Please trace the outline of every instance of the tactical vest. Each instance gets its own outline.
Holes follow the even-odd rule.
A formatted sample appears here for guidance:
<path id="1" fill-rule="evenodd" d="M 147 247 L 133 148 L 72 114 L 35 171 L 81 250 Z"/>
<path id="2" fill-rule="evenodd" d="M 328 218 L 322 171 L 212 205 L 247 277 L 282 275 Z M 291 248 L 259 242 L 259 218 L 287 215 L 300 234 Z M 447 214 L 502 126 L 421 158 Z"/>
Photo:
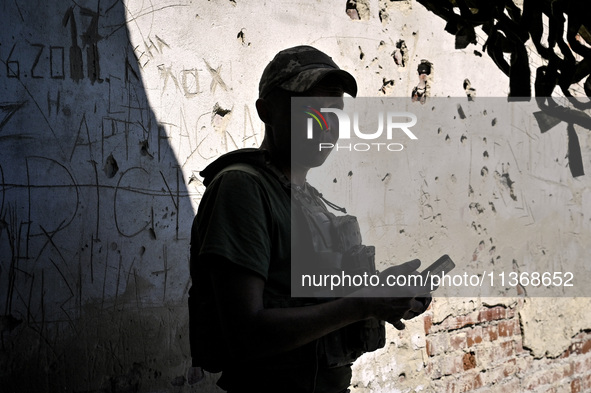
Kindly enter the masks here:
<path id="1" fill-rule="evenodd" d="M 363 276 L 365 272 L 369 275 L 376 274 L 375 263 L 375 247 L 363 245 L 359 225 L 356 217 L 349 215 L 338 216 L 328 211 L 325 202 L 340 211 L 344 211 L 326 200 L 316 189 L 307 184 L 304 189 L 296 189 L 292 191 L 292 238 L 299 235 L 298 248 L 292 252 L 292 264 L 295 264 L 292 274 L 296 271 L 321 275 L 335 275 Z M 319 339 L 319 358 L 328 367 L 337 367 L 353 363 L 363 353 L 377 350 L 385 345 L 385 323 L 372 318 L 354 323 L 329 334 Z M 332 289 L 325 287 L 317 291 L 314 298 L 308 299 L 312 305 L 348 295 L 361 288 L 353 286 L 339 286 Z M 294 299 L 294 306 L 303 299 Z"/>
<path id="2" fill-rule="evenodd" d="M 306 263 L 305 270 L 309 268 L 320 274 L 339 274 L 343 271 L 351 275 L 375 274 L 375 250 L 373 246 L 362 245 L 359 226 L 356 218 L 350 215 L 336 216 L 328 211 L 324 202 L 332 206 L 316 189 L 307 184 L 308 192 L 293 190 L 292 195 L 292 234 L 299 234 L 306 245 L 303 249 L 305 254 L 300 260 L 292 260 L 292 264 Z M 385 346 L 385 323 L 372 318 L 354 323 L 331 333 L 319 339 L 317 357 L 325 367 L 337 367 L 351 364 L 364 353 L 376 350 Z M 224 351 L 216 345 L 223 341 L 220 336 L 222 330 L 211 324 L 211 319 L 216 319 L 214 306 L 201 303 L 199 299 L 189 299 L 190 329 L 191 352 L 195 366 L 199 366 L 210 372 L 223 371 Z M 302 298 L 264 299 L 265 308 L 296 307 L 323 303 L 346 295 L 357 288 L 340 287 L 337 292 L 318 291 L 314 297 Z M 227 166 L 215 176 L 231 170 L 240 170 L 259 177 L 258 171 L 265 170 L 273 172 L 287 189 L 292 191 L 292 186 L 286 176 L 271 165 L 256 169 L 251 165 L 239 163 Z M 204 324 L 203 313 L 209 314 L 211 318 L 209 323 Z"/>

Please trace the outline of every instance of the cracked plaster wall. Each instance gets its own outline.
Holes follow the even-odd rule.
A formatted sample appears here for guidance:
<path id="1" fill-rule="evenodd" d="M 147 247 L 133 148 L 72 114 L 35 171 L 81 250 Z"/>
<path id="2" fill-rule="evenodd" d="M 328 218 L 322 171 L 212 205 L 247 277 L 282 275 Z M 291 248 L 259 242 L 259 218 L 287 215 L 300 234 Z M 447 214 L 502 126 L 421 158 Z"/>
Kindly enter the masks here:
<path id="1" fill-rule="evenodd" d="M 203 190 L 197 172 L 221 153 L 238 148 L 259 146 L 263 131 L 254 107 L 260 74 L 268 60 L 281 48 L 307 43 L 328 52 L 337 63 L 357 77 L 361 96 L 410 97 L 420 80 L 416 69 L 424 58 L 434 66 L 428 80 L 429 97 L 466 97 L 466 78 L 477 97 L 506 97 L 508 79 L 486 57 L 479 56 L 483 42 L 457 52 L 453 37 L 444 32 L 444 23 L 413 1 L 358 1 L 355 7 L 344 1 L 261 2 L 256 5 L 241 1 L 130 1 L 27 2 L 2 2 L 0 129 L 1 206 L 0 219 L 2 334 L 1 362 L 8 382 L 48 390 L 93 391 L 214 391 L 214 375 L 193 386 L 185 379 L 189 362 L 185 302 L 188 286 L 188 236 L 191 220 Z M 565 253 L 574 258 L 588 258 L 591 200 L 588 177 L 573 180 L 565 167 L 565 133 L 551 132 L 543 136 L 533 129 L 517 136 L 499 126 L 493 131 L 489 115 L 487 129 L 432 129 L 421 139 L 431 141 L 430 153 L 415 157 L 408 150 L 397 157 L 397 166 L 379 198 L 395 207 L 390 210 L 359 213 L 367 243 L 376 245 L 385 264 L 419 257 L 427 262 L 446 251 L 457 261 L 483 266 L 492 258 L 527 265 L 541 260 L 550 263 Z M 437 299 L 428 315 L 436 325 L 500 304 L 518 312 L 524 348 L 533 358 L 555 357 L 568 349 L 577 333 L 590 327 L 587 299 L 529 299 L 525 301 L 478 299 Z M 389 344 L 382 350 L 364 357 L 355 365 L 354 391 L 434 391 L 445 378 L 434 378 L 427 348 L 430 332 L 421 317 L 403 332 L 389 331 Z M 357 170 L 337 163 L 331 170 L 337 182 L 319 187 L 347 206 L 359 205 L 352 190 L 367 186 Z M 579 132 L 585 163 L 589 163 L 589 133 Z M 455 163 L 441 157 L 458 157 Z"/>

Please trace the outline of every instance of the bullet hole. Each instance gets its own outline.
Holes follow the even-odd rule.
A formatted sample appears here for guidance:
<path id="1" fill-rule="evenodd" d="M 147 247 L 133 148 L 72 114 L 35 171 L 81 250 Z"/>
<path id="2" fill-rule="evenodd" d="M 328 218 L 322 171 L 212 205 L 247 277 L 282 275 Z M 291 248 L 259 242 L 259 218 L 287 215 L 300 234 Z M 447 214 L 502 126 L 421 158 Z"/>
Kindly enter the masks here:
<path id="1" fill-rule="evenodd" d="M 485 110 L 487 109 L 483 110 L 483 115 L 486 116 L 487 114 L 487 110 Z"/>
<path id="2" fill-rule="evenodd" d="M 241 44 L 246 46 L 250 46 L 250 43 L 247 43 L 245 38 L 245 34 L 244 30 L 246 29 L 242 29 L 238 32 L 237 37 L 237 39 Z"/>
<path id="3" fill-rule="evenodd" d="M 493 127 L 497 124 L 497 120 L 495 117 L 493 120 L 492 118 L 491 124 Z"/>
<path id="4" fill-rule="evenodd" d="M 484 150 L 483 155 L 484 158 L 488 158 L 489 156 L 488 152 L 486 150 L 485 152 Z"/>
<path id="5" fill-rule="evenodd" d="M 478 214 L 482 214 L 483 213 L 485 209 L 478 203 L 471 203 L 469 206 L 470 210 L 474 211 Z"/>
<path id="6" fill-rule="evenodd" d="M 153 228 L 150 228 L 149 231 L 150 238 L 153 240 L 156 240 L 157 239 L 155 231 Z"/>
<path id="7" fill-rule="evenodd" d="M 381 92 L 386 95 L 394 86 L 394 80 L 388 80 L 385 78 L 383 78 L 382 83 L 383 81 L 382 87 L 378 90 Z"/>
<path id="8" fill-rule="evenodd" d="M 457 180 L 455 174 L 452 174 L 450 177 L 450 178 L 452 182 L 452 183 L 456 183 Z"/>
<path id="9" fill-rule="evenodd" d="M 461 119 L 466 119 L 466 116 L 464 111 L 461 105 L 459 104 L 457 104 L 457 110 L 459 115 Z"/>
<path id="10" fill-rule="evenodd" d="M 438 181 L 439 178 L 436 176 L 434 180 L 437 181 Z"/>
<path id="11" fill-rule="evenodd" d="M 406 378 L 406 374 L 404 373 L 402 373 L 398 376 L 399 382 L 403 382 Z"/>
<path id="12" fill-rule="evenodd" d="M 361 46 L 358 47 L 360 51 L 359 59 L 362 60 L 364 60 L 362 59 L 366 56 L 365 55 L 361 47 Z"/>
<path id="13" fill-rule="evenodd" d="M 467 140 L 467 136 L 466 135 L 462 135 L 460 139 L 460 142 L 463 143 Z"/>
<path id="14" fill-rule="evenodd" d="M 477 57 L 482 57 L 483 55 L 482 53 L 476 50 L 474 50 L 474 55 L 479 56 Z"/>
<path id="15" fill-rule="evenodd" d="M 229 0 L 232 5 L 232 6 L 236 6 L 237 4 L 235 0 Z"/>
<path id="16" fill-rule="evenodd" d="M 386 173 L 385 176 L 380 180 L 383 182 L 387 179 L 389 179 L 391 175 L 389 174 L 391 173 Z"/>
<path id="17" fill-rule="evenodd" d="M 422 59 L 417 68 L 418 78 L 419 76 L 419 82 L 413 89 L 411 96 L 413 102 L 419 101 L 422 105 L 425 103 L 430 91 L 430 82 L 433 65 L 427 60 Z"/>
<path id="18" fill-rule="evenodd" d="M 514 192 L 514 186 L 513 188 L 514 183 L 511 179 L 508 172 L 503 167 L 503 174 L 501 174 L 497 171 L 495 172 L 495 176 L 498 181 L 509 190 L 510 197 L 515 201 L 517 201 L 517 198 Z"/>
<path id="19" fill-rule="evenodd" d="M 213 111 L 213 115 L 222 117 L 222 118 L 228 114 L 231 113 L 231 109 L 224 109 L 220 107 L 218 103 L 217 102 L 214 106 Z"/>
<path id="20" fill-rule="evenodd" d="M 337 183 L 337 179 L 335 177 L 333 180 L 333 183 Z"/>
<path id="21" fill-rule="evenodd" d="M 474 101 L 474 100 L 476 96 L 476 89 L 472 87 L 470 82 L 469 79 L 466 78 L 463 83 L 463 86 L 468 99 L 468 101 Z"/>
<path id="22" fill-rule="evenodd" d="M 351 171 L 350 172 L 349 170 L 348 175 L 350 178 L 353 174 L 353 172 Z"/>
<path id="23" fill-rule="evenodd" d="M 146 156 L 152 159 L 153 159 L 153 155 L 149 152 L 149 144 L 148 140 L 143 140 L 145 141 L 140 141 L 140 153 L 142 156 Z"/>
<path id="24" fill-rule="evenodd" d="M 404 231 L 406 230 L 402 229 L 400 231 L 399 229 L 399 234 L 402 234 L 406 232 Z"/>
<path id="25" fill-rule="evenodd" d="M 370 15 L 369 4 L 369 0 L 347 0 L 346 5 L 346 14 L 353 20 L 369 20 Z"/>
<path id="26" fill-rule="evenodd" d="M 489 202 L 489 206 L 491 207 L 491 211 L 494 213 L 496 213 L 496 209 L 493 202 Z"/>
<path id="27" fill-rule="evenodd" d="M 226 129 L 228 123 L 231 118 L 230 113 L 231 115 L 232 109 L 225 109 L 221 107 L 217 102 L 214 106 L 212 113 L 212 118 L 211 122 L 214 129 L 220 133 L 224 133 Z"/>
<path id="28" fill-rule="evenodd" d="M 190 184 L 199 180 L 197 178 L 193 173 L 189 178 L 188 183 L 186 184 Z"/>
<path id="29" fill-rule="evenodd" d="M 118 246 L 117 243 L 113 242 L 110 245 L 111 250 L 113 250 L 113 251 L 117 250 Z"/>
<path id="30" fill-rule="evenodd" d="M 358 12 L 356 8 L 356 1 L 352 1 L 348 0 L 346 4 L 346 14 L 353 20 L 359 20 L 360 18 Z"/>
<path id="31" fill-rule="evenodd" d="M 481 176 L 483 176 L 483 177 L 487 175 L 489 171 L 487 167 L 485 165 L 481 170 Z"/>
<path id="32" fill-rule="evenodd" d="M 106 161 L 104 168 L 103 167 L 104 172 L 108 178 L 113 178 L 118 171 L 119 169 L 117 162 L 111 153 L 107 158 Z"/>
<path id="33" fill-rule="evenodd" d="M 452 139 L 450 137 L 448 133 L 445 138 L 445 141 L 448 142 Z"/>
<path id="34" fill-rule="evenodd" d="M 405 67 L 409 60 L 408 49 L 404 40 L 399 40 L 396 44 L 396 49 L 392 54 L 393 59 L 396 65 L 400 66 L 401 67 Z M 428 75 L 430 73 L 430 69 L 429 71 Z"/>
<path id="35" fill-rule="evenodd" d="M 486 145 L 487 141 L 487 138 L 485 137 L 484 136 L 483 141 Z"/>
<path id="36" fill-rule="evenodd" d="M 140 246 L 140 250 L 139 252 L 140 256 L 143 256 L 146 250 L 146 249 L 143 245 L 141 248 Z"/>
<path id="37" fill-rule="evenodd" d="M 440 126 L 437 131 L 438 136 L 440 133 L 441 135 L 442 130 Z"/>

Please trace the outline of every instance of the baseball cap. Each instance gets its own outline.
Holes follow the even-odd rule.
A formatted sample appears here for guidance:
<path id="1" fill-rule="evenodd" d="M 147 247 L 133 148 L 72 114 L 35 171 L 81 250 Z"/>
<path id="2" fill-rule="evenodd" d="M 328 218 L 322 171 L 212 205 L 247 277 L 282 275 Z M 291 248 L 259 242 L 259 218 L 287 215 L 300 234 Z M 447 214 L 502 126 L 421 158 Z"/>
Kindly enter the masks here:
<path id="1" fill-rule="evenodd" d="M 297 46 L 280 51 L 266 67 L 261 78 L 259 85 L 259 97 L 264 97 L 272 90 L 278 86 L 288 91 L 302 93 L 314 87 L 319 81 L 329 75 L 336 75 L 342 83 L 343 90 L 350 95 L 355 97 L 357 93 L 357 85 L 354 77 L 349 73 L 339 68 L 331 57 L 317 49 L 310 46 Z"/>

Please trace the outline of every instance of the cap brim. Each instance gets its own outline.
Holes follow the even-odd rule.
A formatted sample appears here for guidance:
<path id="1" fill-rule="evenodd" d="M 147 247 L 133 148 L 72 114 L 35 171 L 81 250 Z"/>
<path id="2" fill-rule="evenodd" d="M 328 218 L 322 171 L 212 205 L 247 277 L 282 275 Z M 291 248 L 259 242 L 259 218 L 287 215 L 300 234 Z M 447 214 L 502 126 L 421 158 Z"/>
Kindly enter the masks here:
<path id="1" fill-rule="evenodd" d="M 336 75 L 342 83 L 343 91 L 355 98 L 357 94 L 357 84 L 355 78 L 349 73 L 343 70 L 331 68 L 317 68 L 303 71 L 287 81 L 281 84 L 280 87 L 289 91 L 301 93 L 309 90 L 326 77 L 330 75 Z"/>

